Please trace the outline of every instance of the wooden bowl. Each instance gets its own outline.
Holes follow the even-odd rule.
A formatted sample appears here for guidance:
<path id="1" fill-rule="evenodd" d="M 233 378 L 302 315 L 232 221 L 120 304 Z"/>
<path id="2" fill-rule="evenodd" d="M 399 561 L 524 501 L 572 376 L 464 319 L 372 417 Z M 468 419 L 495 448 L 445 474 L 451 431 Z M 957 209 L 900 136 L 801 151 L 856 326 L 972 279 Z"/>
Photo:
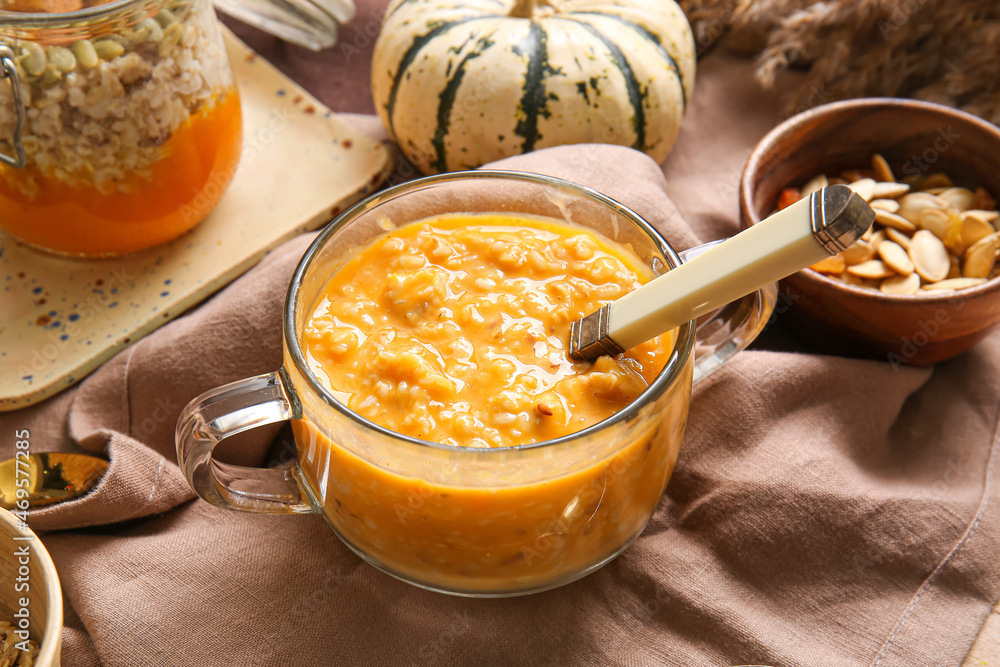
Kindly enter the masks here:
<path id="1" fill-rule="evenodd" d="M 874 152 L 885 156 L 896 177 L 946 172 L 957 185 L 985 187 L 994 197 L 1000 198 L 1000 129 L 969 114 L 945 106 L 905 99 L 869 98 L 827 104 L 792 117 L 767 134 L 753 150 L 743 172 L 740 189 L 741 218 L 745 228 L 773 213 L 781 189 L 800 186 L 819 173 L 835 175 L 848 168 L 868 168 Z M 964 352 L 986 336 L 1000 321 L 1000 277 L 976 287 L 942 294 L 893 295 L 849 285 L 806 268 L 782 281 L 777 312 L 783 311 L 790 330 L 829 353 L 885 360 L 893 364 L 929 365 Z"/>
<path id="2" fill-rule="evenodd" d="M 18 519 L 8 511 L 0 509 L 0 621 L 8 621 L 17 628 L 19 620 L 15 615 L 21 608 L 21 598 L 27 598 L 27 614 L 30 637 L 40 644 L 40 651 L 34 663 L 35 667 L 59 667 L 60 661 L 63 615 L 61 587 L 53 562 L 40 540 L 32 531 L 20 528 Z M 19 551 L 26 546 L 28 552 L 27 577 L 20 571 L 21 565 Z M 17 591 L 18 584 L 28 586 L 27 590 Z"/>

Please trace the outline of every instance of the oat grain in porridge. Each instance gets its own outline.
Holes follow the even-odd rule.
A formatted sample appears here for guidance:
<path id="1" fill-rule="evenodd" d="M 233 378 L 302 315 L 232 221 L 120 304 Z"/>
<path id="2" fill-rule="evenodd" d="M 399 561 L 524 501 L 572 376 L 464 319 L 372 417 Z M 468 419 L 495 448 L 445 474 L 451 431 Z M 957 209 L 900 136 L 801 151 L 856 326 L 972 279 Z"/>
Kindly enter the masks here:
<path id="1" fill-rule="evenodd" d="M 214 13 L 207 0 L 138 1 L 110 12 L 99 20 L 53 22 L 7 12 L 0 28 L 0 42 L 9 44 L 13 52 L 27 116 L 22 141 L 28 161 L 24 169 L 0 166 L 0 226 L 33 245 L 66 254 L 107 255 L 128 253 L 170 240 L 196 225 L 214 207 L 235 171 L 240 152 L 241 118 L 239 98 Z M 11 155 L 16 111 L 11 85 L 0 85 L 0 149 Z"/>

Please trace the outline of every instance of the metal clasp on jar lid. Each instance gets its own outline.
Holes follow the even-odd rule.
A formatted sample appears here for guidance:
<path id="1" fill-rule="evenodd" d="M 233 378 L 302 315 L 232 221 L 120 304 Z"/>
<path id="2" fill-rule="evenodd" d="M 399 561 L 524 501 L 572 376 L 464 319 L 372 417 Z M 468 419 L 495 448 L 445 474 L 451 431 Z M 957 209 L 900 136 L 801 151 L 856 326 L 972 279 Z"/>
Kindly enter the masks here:
<path id="1" fill-rule="evenodd" d="M 0 161 L 16 168 L 23 168 L 26 164 L 26 154 L 22 142 L 22 135 L 25 118 L 25 110 L 21 93 L 20 83 L 14 60 L 14 54 L 11 48 L 5 45 L 0 45 L 0 79 L 7 79 L 12 90 L 16 116 L 16 122 L 11 140 L 16 156 L 12 157 L 0 151 Z"/>

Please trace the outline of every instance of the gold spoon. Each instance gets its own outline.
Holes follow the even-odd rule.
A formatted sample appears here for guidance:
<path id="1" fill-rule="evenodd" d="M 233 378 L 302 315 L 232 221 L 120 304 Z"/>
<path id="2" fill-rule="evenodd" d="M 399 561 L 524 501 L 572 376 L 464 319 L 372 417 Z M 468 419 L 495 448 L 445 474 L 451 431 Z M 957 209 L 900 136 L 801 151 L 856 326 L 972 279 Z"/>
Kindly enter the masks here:
<path id="1" fill-rule="evenodd" d="M 19 456 L 0 463 L 0 507 L 8 510 L 33 508 L 57 503 L 84 495 L 98 484 L 108 469 L 108 461 L 89 455 L 65 453 L 41 453 L 28 456 Z M 18 501 L 22 502 L 21 506 L 17 505 Z M 27 506 L 22 505 L 27 500 Z"/>

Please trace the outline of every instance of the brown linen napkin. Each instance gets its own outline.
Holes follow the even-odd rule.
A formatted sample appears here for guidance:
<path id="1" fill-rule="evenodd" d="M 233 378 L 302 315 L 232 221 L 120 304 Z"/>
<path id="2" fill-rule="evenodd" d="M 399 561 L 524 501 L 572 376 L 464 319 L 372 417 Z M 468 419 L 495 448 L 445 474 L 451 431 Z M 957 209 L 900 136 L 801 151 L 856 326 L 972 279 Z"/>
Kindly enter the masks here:
<path id="1" fill-rule="evenodd" d="M 91 497 L 35 513 L 28 522 L 44 535 L 62 578 L 67 606 L 63 665 L 736 665 L 958 665 L 1000 591 L 998 496 L 994 471 L 1000 389 L 1000 339 L 994 335 L 964 356 L 931 370 L 895 369 L 884 363 L 761 350 L 745 352 L 697 388 L 678 468 L 652 521 L 635 545 L 604 569 L 570 586 L 524 599 L 466 600 L 426 592 L 396 581 L 364 564 L 316 516 L 272 517 L 224 512 L 192 498 L 173 460 L 173 425 L 181 406 L 199 392 L 230 380 L 274 369 L 280 362 L 280 305 L 291 270 L 310 239 L 301 237 L 270 254 L 260 265 L 196 310 L 155 332 L 111 360 L 76 388 L 33 408 L 0 415 L 0 456 L 11 456 L 13 428 L 30 428 L 36 451 L 77 448 L 108 452 L 113 462 L 110 474 Z M 771 99 L 755 99 L 746 64 L 714 54 L 700 64 L 699 87 L 680 142 L 662 172 L 644 156 L 625 149 L 589 146 L 556 149 L 502 162 L 501 167 L 553 173 L 597 188 L 634 207 L 679 246 L 736 231 L 735 182 L 749 146 L 778 118 Z M 258 430 L 225 447 L 230 461 L 263 466 L 279 462 L 268 449 L 274 430 Z M 780 314 L 770 328 L 781 331 Z"/>

